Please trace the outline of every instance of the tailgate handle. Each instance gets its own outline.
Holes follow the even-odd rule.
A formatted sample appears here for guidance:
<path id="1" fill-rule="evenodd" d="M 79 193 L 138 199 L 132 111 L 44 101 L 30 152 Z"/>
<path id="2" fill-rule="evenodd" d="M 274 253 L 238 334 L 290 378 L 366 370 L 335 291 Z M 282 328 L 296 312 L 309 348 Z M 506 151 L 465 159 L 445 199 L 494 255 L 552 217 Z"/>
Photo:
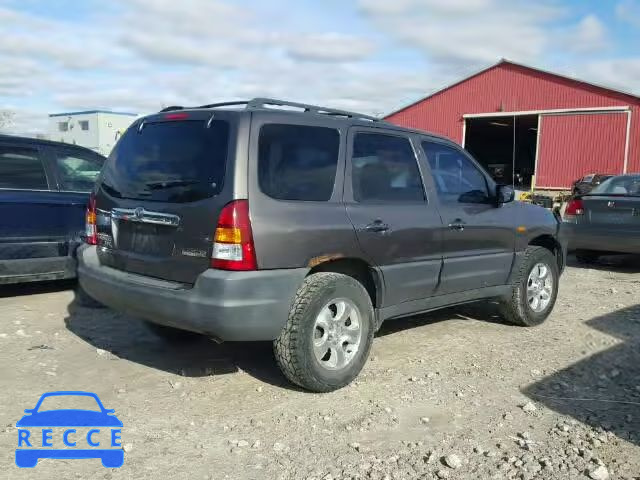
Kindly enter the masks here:
<path id="1" fill-rule="evenodd" d="M 173 214 L 169 214 L 161 212 L 149 211 L 141 207 L 134 208 L 136 209 L 113 208 L 111 212 L 111 219 L 151 224 L 170 226 L 177 227 L 180 222 L 180 216 Z"/>

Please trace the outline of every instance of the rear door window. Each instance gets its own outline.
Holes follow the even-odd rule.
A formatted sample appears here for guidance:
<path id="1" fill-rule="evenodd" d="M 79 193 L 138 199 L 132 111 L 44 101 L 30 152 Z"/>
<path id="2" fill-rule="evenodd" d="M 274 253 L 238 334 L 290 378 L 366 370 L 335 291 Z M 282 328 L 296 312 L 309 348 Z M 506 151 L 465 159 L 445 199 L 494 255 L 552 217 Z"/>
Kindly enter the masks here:
<path id="1" fill-rule="evenodd" d="M 358 133 L 354 138 L 351 162 L 352 166 L 352 183 L 354 199 L 361 203 L 372 203 L 425 202 L 426 198 L 415 154 L 408 139 L 391 135 L 372 133 Z"/>
<path id="2" fill-rule="evenodd" d="M 137 128 L 129 128 L 113 150 L 106 163 L 102 180 L 102 188 L 110 195 L 115 197 L 179 203 L 196 201 L 216 195 L 220 192 L 223 184 L 228 151 L 230 127 L 228 121 L 214 120 L 209 123 L 202 121 L 189 120 L 152 123 L 145 124 L 140 132 Z"/>
<path id="3" fill-rule="evenodd" d="M 268 124 L 261 127 L 259 141 L 258 176 L 261 190 L 270 197 L 281 200 L 314 201 L 329 201 L 333 192 L 338 161 L 340 136 L 336 129 L 321 127 L 279 124 Z"/>
<path id="4" fill-rule="evenodd" d="M 37 149 L 14 146 L 10 146 L 0 145 L 0 188 L 9 189 L 36 190 L 48 190 L 49 186 L 47 180 L 44 167 Z"/>
<path id="5" fill-rule="evenodd" d="M 91 191 L 102 166 L 103 160 L 90 152 L 85 152 L 72 150 L 56 149 L 56 163 L 59 185 L 60 190 L 84 192 Z"/>

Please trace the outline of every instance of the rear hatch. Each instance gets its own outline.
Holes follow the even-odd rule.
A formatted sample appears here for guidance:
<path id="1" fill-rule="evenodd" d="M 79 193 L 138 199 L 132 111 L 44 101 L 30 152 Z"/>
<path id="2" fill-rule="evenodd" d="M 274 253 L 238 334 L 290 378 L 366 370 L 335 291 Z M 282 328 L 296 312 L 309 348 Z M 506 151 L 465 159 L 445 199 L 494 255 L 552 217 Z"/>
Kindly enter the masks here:
<path id="1" fill-rule="evenodd" d="M 229 177 L 235 152 L 237 113 L 193 110 L 164 113 L 145 118 L 131 126 L 117 144 L 107 161 L 99 180 L 96 195 L 98 242 L 98 254 L 102 264 L 124 271 L 184 283 L 193 283 L 199 274 L 209 268 L 214 233 L 218 216 L 225 204 L 232 200 L 233 183 Z"/>

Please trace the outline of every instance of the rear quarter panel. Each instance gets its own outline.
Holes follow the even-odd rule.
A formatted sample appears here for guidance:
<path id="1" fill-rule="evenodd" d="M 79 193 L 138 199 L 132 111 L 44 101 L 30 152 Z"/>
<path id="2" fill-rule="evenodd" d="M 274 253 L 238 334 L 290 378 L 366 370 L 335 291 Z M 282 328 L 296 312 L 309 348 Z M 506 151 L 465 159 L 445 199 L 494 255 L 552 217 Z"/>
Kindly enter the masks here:
<path id="1" fill-rule="evenodd" d="M 272 113 L 254 113 L 252 117 L 248 159 L 248 189 L 251 221 L 259 269 L 294 268 L 310 266 L 310 262 L 344 257 L 353 258 L 361 258 L 362 253 L 358 246 L 354 229 L 346 213 L 345 207 L 342 202 L 347 128 L 344 122 L 330 117 L 325 119 L 276 112 Z M 340 133 L 339 156 L 333 193 L 329 201 L 323 202 L 291 201 L 273 199 L 261 191 L 258 178 L 258 149 L 260 129 L 264 125 L 269 123 L 301 125 L 334 128 Z"/>

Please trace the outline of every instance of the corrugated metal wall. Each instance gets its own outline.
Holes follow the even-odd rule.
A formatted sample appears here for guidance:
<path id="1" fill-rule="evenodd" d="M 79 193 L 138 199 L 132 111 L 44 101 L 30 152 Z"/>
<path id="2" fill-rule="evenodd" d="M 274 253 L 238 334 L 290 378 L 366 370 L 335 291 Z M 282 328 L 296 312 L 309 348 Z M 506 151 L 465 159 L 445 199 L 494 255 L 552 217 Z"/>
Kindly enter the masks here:
<path id="1" fill-rule="evenodd" d="M 626 137 L 627 113 L 608 113 L 605 114 L 542 115 L 540 121 L 540 136 L 536 182 L 537 188 L 555 188 L 559 186 L 569 186 L 576 179 L 590 172 L 619 174 L 623 172 Z"/>
<path id="2" fill-rule="evenodd" d="M 587 108 L 597 108 L 617 106 L 631 106 L 632 113 L 629 158 L 629 172 L 640 172 L 640 99 L 608 90 L 585 84 L 506 62 L 502 63 L 471 78 L 387 117 L 390 122 L 439 134 L 461 143 L 464 119 L 463 114 L 560 109 Z M 569 186 L 557 184 L 558 188 Z"/>

